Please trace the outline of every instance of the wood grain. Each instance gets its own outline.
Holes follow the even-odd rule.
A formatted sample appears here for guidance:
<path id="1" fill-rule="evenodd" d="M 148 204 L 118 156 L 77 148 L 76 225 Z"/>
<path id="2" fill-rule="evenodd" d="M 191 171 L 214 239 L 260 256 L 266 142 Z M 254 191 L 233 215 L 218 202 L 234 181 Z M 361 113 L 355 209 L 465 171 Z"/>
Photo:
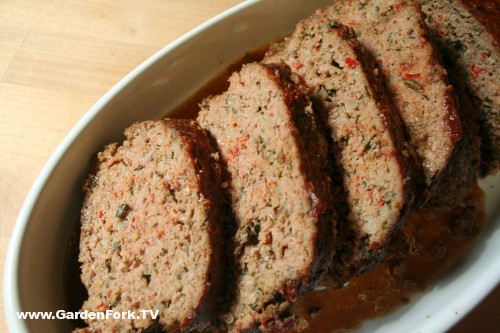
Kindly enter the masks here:
<path id="1" fill-rule="evenodd" d="M 130 71 L 162 47 L 213 16 L 243 1 L 241 0 L 87 0 L 1 0 L 0 5 L 0 237 L 0 268 L 3 272 L 5 255 L 8 241 L 23 201 L 39 172 L 57 146 L 79 119 L 101 96 Z M 467 319 L 466 323 L 455 328 L 453 332 L 464 332 L 475 323 L 483 323 L 483 327 L 499 327 L 490 306 L 498 307 L 499 292 L 498 287 L 494 294 Z M 2 302 L 0 306 L 0 333 L 8 332 Z M 3 280 L 0 294 L 3 300 Z"/>

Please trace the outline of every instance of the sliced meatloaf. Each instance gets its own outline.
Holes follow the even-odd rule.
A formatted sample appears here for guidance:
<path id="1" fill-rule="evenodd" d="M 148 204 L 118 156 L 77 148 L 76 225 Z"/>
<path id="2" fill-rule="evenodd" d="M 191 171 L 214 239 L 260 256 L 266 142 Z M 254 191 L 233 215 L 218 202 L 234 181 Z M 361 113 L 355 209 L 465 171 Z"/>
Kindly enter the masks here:
<path id="1" fill-rule="evenodd" d="M 471 14 L 466 6 L 460 0 L 444 0 L 428 1 L 420 0 L 423 10 L 427 15 L 426 21 L 434 38 L 442 52 L 445 62 L 454 73 L 465 81 L 467 91 L 470 95 L 474 104 L 480 110 L 481 136 L 481 155 L 483 174 L 496 173 L 500 168 L 500 74 L 499 70 L 500 54 L 494 38 L 476 18 Z"/>
<path id="2" fill-rule="evenodd" d="M 163 120 L 135 123 L 125 131 L 126 139 L 122 144 L 111 144 L 98 154 L 98 160 L 84 187 L 85 195 L 81 216 L 80 262 L 82 271 L 81 278 L 88 291 L 88 299 L 83 306 L 83 310 L 102 312 L 109 310 L 119 312 L 136 311 L 137 316 L 142 315 L 141 310 L 158 310 L 158 318 L 89 320 L 89 330 L 96 332 L 142 332 L 154 326 L 169 332 L 189 331 L 207 324 L 212 316 L 221 277 L 221 245 L 219 221 L 219 199 L 221 195 L 220 169 L 210 155 L 213 151 L 204 131 L 192 120 Z"/>
<path id="3" fill-rule="evenodd" d="M 455 97 L 452 86 L 448 84 L 447 74 L 440 61 L 439 52 L 430 39 L 427 27 L 424 21 L 424 15 L 417 4 L 411 1 L 391 0 L 339 0 L 327 9 L 331 20 L 346 24 L 355 30 L 361 43 L 375 58 L 383 75 L 393 102 L 400 115 L 410 137 L 410 141 L 422 163 L 426 184 L 431 190 L 439 181 L 457 142 L 461 137 L 461 124 L 455 105 Z"/>
<path id="4" fill-rule="evenodd" d="M 459 73 L 454 72 L 450 72 L 450 78 L 458 94 L 459 99 L 458 108 L 462 124 L 462 138 L 457 144 L 448 164 L 444 170 L 441 182 L 432 192 L 429 199 L 425 202 L 424 207 L 436 210 L 448 210 L 458 205 L 462 205 L 473 189 L 477 182 L 480 168 L 480 141 L 478 135 L 477 113 L 470 100 L 461 81 L 462 78 L 455 76 Z"/>
<path id="5" fill-rule="evenodd" d="M 276 331 L 293 322 L 293 318 L 287 316 L 286 311 L 290 304 L 296 301 L 299 295 L 318 280 L 320 274 L 326 270 L 331 259 L 331 248 L 333 240 L 330 183 L 324 164 L 327 159 L 327 148 L 325 140 L 316 129 L 312 113 L 302 85 L 285 64 L 265 65 L 253 63 L 243 66 L 240 72 L 233 73 L 229 80 L 230 86 L 226 93 L 206 99 L 201 105 L 198 120 L 216 143 L 223 164 L 223 180 L 231 199 L 232 210 L 236 219 L 237 230 L 233 238 L 235 248 L 234 255 L 238 269 L 235 295 L 230 311 L 222 317 L 232 331 L 260 330 L 265 331 Z"/>
<path id="6" fill-rule="evenodd" d="M 404 133 L 400 119 L 387 98 L 373 61 L 360 45 L 351 29 L 330 20 L 326 12 L 320 11 L 299 23 L 292 35 L 282 43 L 272 47 L 263 62 L 270 62 L 282 59 L 291 66 L 294 71 L 301 75 L 312 91 L 312 98 L 332 138 L 336 172 L 343 176 L 339 180 L 345 191 L 348 214 L 347 219 L 338 223 L 339 236 L 337 258 L 334 263 L 334 270 L 343 277 L 362 272 L 368 266 L 375 264 L 382 257 L 389 236 L 398 225 L 412 201 L 413 191 L 410 180 L 414 166 L 410 164 L 411 150 L 405 140 Z"/>

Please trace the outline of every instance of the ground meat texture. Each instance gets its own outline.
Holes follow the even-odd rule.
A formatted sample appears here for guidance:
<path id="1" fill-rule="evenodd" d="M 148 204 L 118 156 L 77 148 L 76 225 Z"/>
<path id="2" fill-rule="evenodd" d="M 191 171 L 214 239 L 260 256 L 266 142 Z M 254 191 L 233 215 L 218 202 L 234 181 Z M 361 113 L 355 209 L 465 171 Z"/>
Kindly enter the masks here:
<path id="1" fill-rule="evenodd" d="M 312 91 L 312 97 L 332 138 L 336 172 L 342 175 L 340 181 L 344 187 L 348 209 L 347 220 L 338 222 L 339 236 L 337 258 L 332 267 L 336 274 L 345 278 L 361 272 L 368 266 L 374 265 L 382 256 L 389 236 L 405 215 L 413 196 L 412 178 L 414 169 L 410 163 L 411 149 L 405 140 L 404 133 L 400 119 L 387 98 L 373 61 L 358 42 L 352 30 L 329 19 L 327 12 L 319 12 L 300 22 L 293 34 L 282 43 L 272 47 L 264 59 L 265 63 L 282 59 L 301 75 Z"/>
<path id="2" fill-rule="evenodd" d="M 439 52 L 432 42 L 424 19 L 424 15 L 417 4 L 411 1 L 389 0 L 343 0 L 336 2 L 327 9 L 331 19 L 352 27 L 356 32 L 360 41 L 367 50 L 375 57 L 386 83 L 393 102 L 397 109 L 410 136 L 410 141 L 422 163 L 426 184 L 431 191 L 439 181 L 457 142 L 462 137 L 460 120 L 455 105 L 455 96 L 452 86 L 448 84 L 447 74 L 441 63 Z"/>
<path id="3" fill-rule="evenodd" d="M 80 245 L 81 279 L 88 291 L 89 298 L 84 303 L 83 310 L 103 312 L 110 310 L 121 312 L 147 310 L 159 311 L 159 319 L 129 320 L 88 320 L 89 330 L 93 332 L 141 332 L 161 328 L 168 332 L 189 331 L 207 324 L 211 318 L 221 278 L 221 243 L 219 222 L 220 168 L 210 155 L 213 151 L 204 131 L 193 120 L 162 120 L 136 123 L 125 130 L 126 140 L 121 144 L 111 144 L 98 154 L 98 160 L 84 187 L 85 195 L 81 216 L 81 236 Z"/>
<path id="4" fill-rule="evenodd" d="M 198 120 L 216 143 L 226 173 L 223 184 L 228 190 L 237 226 L 237 230 L 233 238 L 235 248 L 234 254 L 239 273 L 236 283 L 236 292 L 230 311 L 222 317 L 231 332 L 248 330 L 275 331 L 293 323 L 293 318 L 287 317 L 285 313 L 290 304 L 296 301 L 299 295 L 318 280 L 320 274 L 327 269 L 331 256 L 333 214 L 331 209 L 330 182 L 324 164 L 327 159 L 327 146 L 325 140 L 316 129 L 312 113 L 305 94 L 305 88 L 284 64 L 266 65 L 252 63 L 243 66 L 240 72 L 233 73 L 229 80 L 230 86 L 226 93 L 206 99 L 202 104 Z"/>
<path id="5" fill-rule="evenodd" d="M 427 15 L 426 21 L 434 38 L 442 52 L 445 62 L 457 76 L 464 80 L 467 91 L 471 97 L 473 104 L 480 112 L 481 137 L 482 141 L 481 148 L 482 171 L 484 175 L 496 173 L 500 168 L 500 75 L 498 66 L 500 59 L 500 54 L 495 39 L 469 11 L 467 7 L 460 1 L 454 0 L 440 0 L 434 1 L 420 0 L 423 10 Z"/>

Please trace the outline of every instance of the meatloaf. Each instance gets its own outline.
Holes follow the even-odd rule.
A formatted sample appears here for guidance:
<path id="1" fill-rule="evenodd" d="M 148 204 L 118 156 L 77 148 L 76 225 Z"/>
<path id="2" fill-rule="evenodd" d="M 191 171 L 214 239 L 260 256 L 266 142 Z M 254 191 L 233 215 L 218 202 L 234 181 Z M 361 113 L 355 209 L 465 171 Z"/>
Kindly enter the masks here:
<path id="1" fill-rule="evenodd" d="M 282 59 L 291 66 L 294 71 L 301 75 L 312 91 L 312 99 L 332 138 L 336 173 L 342 176 L 339 181 L 345 190 L 348 218 L 338 222 L 339 237 L 337 255 L 333 268 L 337 273 L 345 277 L 362 272 L 365 268 L 374 264 L 384 255 L 384 249 L 390 234 L 398 225 L 412 201 L 413 191 L 410 180 L 413 168 L 410 164 L 411 150 L 405 140 L 405 136 L 399 116 L 394 110 L 386 95 L 373 60 L 359 44 L 352 29 L 330 20 L 327 12 L 319 11 L 299 23 L 293 34 L 282 43 L 271 47 L 263 62 L 270 62 Z"/>
<path id="2" fill-rule="evenodd" d="M 466 88 L 474 104 L 480 110 L 481 140 L 481 158 L 483 174 L 494 174 L 500 169 L 500 75 L 499 68 L 500 54 L 494 38 L 476 18 L 471 14 L 466 6 L 460 0 L 446 0 L 428 1 L 420 0 L 423 10 L 427 15 L 426 21 L 437 44 L 442 51 L 445 62 L 459 77 L 465 81 Z"/>
<path id="3" fill-rule="evenodd" d="M 155 326 L 169 332 L 189 331 L 206 325 L 213 315 L 221 277 L 221 244 L 219 221 L 219 199 L 221 195 L 220 169 L 211 156 L 213 152 L 205 132 L 192 120 L 164 120 L 135 123 L 125 130 L 126 139 L 121 146 L 117 143 L 109 145 L 100 153 L 94 169 L 86 181 L 84 189 L 85 195 L 81 216 L 81 234 L 80 245 L 81 279 L 88 291 L 88 297 L 83 306 L 83 310 L 102 312 L 109 310 L 120 312 L 147 310 L 158 311 L 158 318 L 89 320 L 89 330 L 96 332 L 142 332 Z"/>
<path id="4" fill-rule="evenodd" d="M 478 135 L 477 113 L 470 100 L 461 79 L 456 72 L 450 72 L 450 78 L 458 94 L 459 100 L 458 108 L 463 126 L 462 131 L 462 136 L 450 158 L 450 160 L 443 172 L 442 180 L 430 195 L 429 199 L 424 203 L 423 207 L 428 209 L 441 210 L 448 210 L 463 203 L 470 194 L 477 182 L 480 168 L 480 143 Z"/>
<path id="5" fill-rule="evenodd" d="M 300 80 L 285 64 L 266 65 L 251 63 L 243 66 L 240 72 L 233 73 L 229 80 L 230 86 L 226 93 L 203 100 L 198 118 L 202 127 L 206 129 L 218 148 L 223 167 L 223 186 L 227 188 L 237 227 L 234 237 L 234 256 L 238 270 L 234 299 L 229 312 L 222 317 L 230 331 L 244 331 L 249 330 L 276 331 L 293 323 L 294 318 L 288 316 L 286 310 L 302 292 L 313 286 L 330 262 L 334 234 L 331 226 L 333 219 L 330 190 L 330 181 L 324 164 L 327 159 L 327 146 L 325 140 L 316 129 L 312 111 Z"/>
<path id="6" fill-rule="evenodd" d="M 457 143 L 462 136 L 460 119 L 456 108 L 453 88 L 448 82 L 447 74 L 441 63 L 439 52 L 432 42 L 420 7 L 412 1 L 390 0 L 339 0 L 327 9 L 331 20 L 346 24 L 355 30 L 360 41 L 375 58 L 381 70 L 394 104 L 400 115 L 410 137 L 410 141 L 422 163 L 425 179 L 425 183 L 430 191 L 438 184 Z"/>

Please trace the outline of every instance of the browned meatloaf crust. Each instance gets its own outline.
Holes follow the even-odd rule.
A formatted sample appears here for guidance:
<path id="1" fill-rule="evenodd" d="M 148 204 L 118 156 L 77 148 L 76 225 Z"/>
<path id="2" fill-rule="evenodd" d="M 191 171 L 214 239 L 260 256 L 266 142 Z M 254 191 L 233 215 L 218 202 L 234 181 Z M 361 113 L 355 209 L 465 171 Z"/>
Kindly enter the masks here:
<path id="1" fill-rule="evenodd" d="M 315 128 L 313 116 L 302 85 L 298 85 L 297 78 L 285 64 L 267 65 L 252 63 L 243 66 L 240 72 L 235 72 L 230 78 L 230 87 L 226 93 L 204 100 L 198 118 L 200 123 L 215 140 L 227 174 L 223 178 L 231 199 L 231 203 L 237 226 L 237 230 L 233 240 L 235 244 L 235 256 L 239 272 L 236 283 L 236 294 L 229 313 L 222 316 L 230 331 L 260 330 L 265 331 L 275 331 L 290 323 L 294 319 L 286 316 L 286 311 L 290 304 L 296 301 L 298 296 L 314 284 L 330 263 L 332 242 L 334 237 L 331 225 L 333 218 L 331 207 L 330 182 L 323 165 L 327 158 L 326 143 Z"/>
<path id="2" fill-rule="evenodd" d="M 312 91 L 312 97 L 333 140 L 333 149 L 337 172 L 341 170 L 341 184 L 345 190 L 348 212 L 347 219 L 338 222 L 339 236 L 337 258 L 332 266 L 335 272 L 345 278 L 361 272 L 368 266 L 374 265 L 383 257 L 389 236 L 400 223 L 412 201 L 413 191 L 410 180 L 415 163 L 410 165 L 411 150 L 405 140 L 404 133 L 399 116 L 393 109 L 380 80 L 373 61 L 362 48 L 351 29 L 330 20 L 327 13 L 320 11 L 299 23 L 293 34 L 283 43 L 273 46 L 263 62 L 270 62 L 282 59 L 303 78 Z"/>
<path id="3" fill-rule="evenodd" d="M 415 2 L 397 0 L 340 0 L 327 8 L 331 19 L 352 27 L 356 32 L 360 41 L 375 58 L 381 70 L 395 106 L 401 117 L 410 136 L 410 142 L 415 149 L 422 163 L 426 184 L 432 190 L 439 182 L 457 142 L 461 137 L 461 124 L 455 105 L 455 97 L 452 86 L 448 84 L 447 74 L 441 63 L 439 52 L 432 42 L 421 9 Z"/>
<path id="4" fill-rule="evenodd" d="M 454 72 L 465 83 L 467 91 L 471 97 L 474 105 L 480 111 L 479 116 L 481 128 L 480 132 L 481 138 L 481 155 L 482 171 L 484 175 L 497 173 L 500 168 L 500 77 L 499 68 L 500 54 L 495 39 L 475 17 L 470 13 L 468 9 L 461 1 L 453 0 L 420 0 L 423 10 L 427 15 L 426 21 L 434 38 L 442 52 L 445 63 L 450 69 L 450 74 Z"/>
<path id="5" fill-rule="evenodd" d="M 83 304 L 83 310 L 104 312 L 108 310 L 121 311 L 159 310 L 159 319 L 129 320 L 89 320 L 89 330 L 96 332 L 142 332 L 152 326 L 161 328 L 169 332 L 188 331 L 208 323 L 216 306 L 214 302 L 218 292 L 218 283 L 221 279 L 221 245 L 219 221 L 220 170 L 210 155 L 213 151 L 204 131 L 193 120 L 164 120 L 135 123 L 125 131 L 126 139 L 122 144 L 111 144 L 98 154 L 98 160 L 84 187 L 85 195 L 81 216 L 80 262 L 82 271 L 81 278 L 88 291 L 89 299 Z"/>

